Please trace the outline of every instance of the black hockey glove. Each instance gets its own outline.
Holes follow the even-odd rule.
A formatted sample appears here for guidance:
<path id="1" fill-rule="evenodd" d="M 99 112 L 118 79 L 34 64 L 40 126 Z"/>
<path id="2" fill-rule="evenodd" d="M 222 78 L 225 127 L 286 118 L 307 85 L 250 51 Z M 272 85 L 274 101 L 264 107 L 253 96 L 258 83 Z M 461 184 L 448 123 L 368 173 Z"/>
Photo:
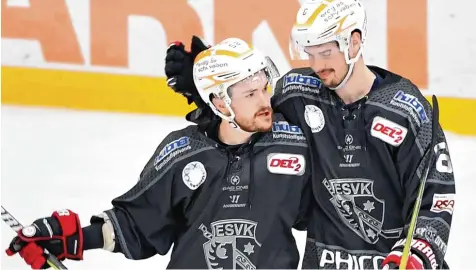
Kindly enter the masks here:
<path id="1" fill-rule="evenodd" d="M 201 52 L 211 47 L 200 38 L 193 35 L 191 43 L 191 51 L 186 51 L 182 42 L 178 41 L 172 43 L 167 50 L 165 70 L 168 86 L 176 92 L 181 94 L 187 98 L 188 104 L 194 102 L 197 107 L 197 109 L 188 113 L 186 116 L 186 120 L 197 124 L 205 124 L 217 118 L 216 116 L 208 106 L 201 98 L 193 81 L 193 66 L 195 57 Z"/>
<path id="2" fill-rule="evenodd" d="M 165 61 L 165 73 L 167 77 L 167 85 L 176 92 L 181 94 L 187 98 L 188 104 L 195 103 L 198 108 L 203 108 L 207 106 L 203 101 L 198 93 L 197 89 L 194 84 L 193 77 L 193 66 L 195 57 L 202 51 L 210 47 L 209 45 L 205 43 L 202 39 L 193 35 L 191 43 L 191 51 L 186 51 L 183 43 L 179 41 L 173 42 L 167 50 L 167 53 Z"/>

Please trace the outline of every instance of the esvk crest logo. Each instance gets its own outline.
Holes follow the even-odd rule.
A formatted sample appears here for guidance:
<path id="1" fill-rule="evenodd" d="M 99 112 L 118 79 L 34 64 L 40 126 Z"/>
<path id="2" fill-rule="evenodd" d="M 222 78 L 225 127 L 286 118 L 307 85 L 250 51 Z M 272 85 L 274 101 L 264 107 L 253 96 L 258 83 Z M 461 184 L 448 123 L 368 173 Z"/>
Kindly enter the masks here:
<path id="1" fill-rule="evenodd" d="M 203 244 L 204 255 L 209 269 L 257 269 L 252 260 L 253 255 L 257 252 L 261 245 L 256 238 L 256 230 L 258 223 L 252 221 L 241 219 L 229 219 L 227 220 L 222 220 L 211 223 L 211 233 L 205 225 L 201 224 L 199 228 L 202 232 L 204 236 L 208 241 Z"/>
<path id="2" fill-rule="evenodd" d="M 354 232 L 364 240 L 369 243 L 374 244 L 379 241 L 379 236 L 386 238 L 399 238 L 402 232 L 402 228 L 384 230 L 383 228 L 385 213 L 385 201 L 376 197 L 374 193 L 374 180 L 353 178 L 347 179 L 334 179 L 330 180 L 324 179 L 323 184 L 331 195 L 330 201 L 335 208 L 342 221 Z"/>

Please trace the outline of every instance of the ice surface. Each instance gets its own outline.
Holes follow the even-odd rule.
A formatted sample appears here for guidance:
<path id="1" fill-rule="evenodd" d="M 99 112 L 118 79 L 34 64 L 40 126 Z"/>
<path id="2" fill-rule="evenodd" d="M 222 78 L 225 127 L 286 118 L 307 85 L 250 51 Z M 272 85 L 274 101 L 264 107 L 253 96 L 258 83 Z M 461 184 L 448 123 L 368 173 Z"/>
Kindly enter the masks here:
<path id="1" fill-rule="evenodd" d="M 55 209 L 68 208 L 78 212 L 84 225 L 88 225 L 90 216 L 110 207 L 110 200 L 124 192 L 136 183 L 140 172 L 160 142 L 170 131 L 185 127 L 188 123 L 181 118 L 88 112 L 65 110 L 2 106 L 1 138 L 1 202 L 17 219 L 26 224 L 37 218 L 48 215 Z M 447 256 L 450 266 L 455 269 L 463 269 L 474 255 L 474 247 L 476 240 L 472 218 L 476 183 L 472 180 L 476 175 L 476 138 L 458 136 L 447 132 L 447 137 L 456 178 L 457 199 Z M 169 256 L 158 255 L 146 260 L 138 261 L 127 260 L 122 254 L 113 254 L 102 250 L 86 251 L 82 262 L 69 261 L 65 262 L 69 269 L 165 269 Z M 3 253 L 1 259 L 1 269 L 28 269 L 19 256 L 8 257 Z M 1 248 L 5 250 L 14 234 L 8 226 L 2 223 L 1 228 Z M 305 232 L 295 232 L 302 257 L 305 241 Z"/>

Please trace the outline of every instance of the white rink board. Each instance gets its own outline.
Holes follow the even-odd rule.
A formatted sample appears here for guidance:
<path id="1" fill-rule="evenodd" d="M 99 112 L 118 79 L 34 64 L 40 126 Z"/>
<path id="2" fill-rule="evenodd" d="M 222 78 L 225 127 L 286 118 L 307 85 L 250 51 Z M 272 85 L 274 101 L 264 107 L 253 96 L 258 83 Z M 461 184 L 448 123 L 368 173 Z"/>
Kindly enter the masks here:
<path id="1" fill-rule="evenodd" d="M 184 127 L 187 123 L 183 119 L 122 114 L 94 113 L 63 110 L 23 108 L 22 107 L 2 106 L 1 134 L 2 138 L 1 203 L 21 222 L 28 223 L 37 218 L 49 215 L 54 210 L 60 208 L 69 208 L 79 213 L 84 226 L 89 224 L 89 217 L 111 207 L 110 200 L 121 194 L 137 182 L 139 173 L 162 139 L 172 130 Z M 450 265 L 454 269 L 466 269 L 473 254 L 476 237 L 472 229 L 474 227 L 468 215 L 472 213 L 474 192 L 476 190 L 474 158 L 476 151 L 476 138 L 463 137 L 447 134 L 451 154 L 456 177 L 457 199 L 447 257 Z M 81 262 L 67 261 L 66 266 L 71 269 L 165 269 L 169 256 L 156 256 L 148 260 L 136 261 L 127 260 L 122 254 L 114 254 L 101 250 L 85 251 L 85 260 Z M 29 269 L 18 256 L 11 258 L 2 253 L 1 269 Z M 1 247 L 5 250 L 14 234 L 7 225 L 1 224 Z M 305 233 L 295 233 L 302 257 L 305 241 Z"/>

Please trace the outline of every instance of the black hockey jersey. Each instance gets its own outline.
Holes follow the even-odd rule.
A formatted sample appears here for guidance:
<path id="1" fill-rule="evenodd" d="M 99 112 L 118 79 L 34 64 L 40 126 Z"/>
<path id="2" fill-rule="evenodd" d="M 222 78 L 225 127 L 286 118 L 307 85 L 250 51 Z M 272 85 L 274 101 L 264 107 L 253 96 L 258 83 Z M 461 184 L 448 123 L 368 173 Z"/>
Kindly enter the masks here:
<path id="1" fill-rule="evenodd" d="M 311 153 L 312 177 L 314 204 L 308 227 L 308 239 L 302 268 L 349 269 L 381 269 L 381 263 L 397 241 L 405 238 L 419 184 L 424 171 L 427 157 L 425 153 L 431 142 L 432 130 L 432 108 L 415 85 L 408 80 L 390 72 L 376 67 L 369 67 L 377 76 L 377 82 L 368 95 L 355 103 L 345 105 L 335 92 L 324 87 L 310 68 L 293 69 L 278 81 L 272 103 L 274 109 L 285 116 L 288 121 L 299 126 L 307 138 Z M 438 267 L 442 267 L 449 237 L 455 194 L 454 178 L 448 148 L 443 131 L 440 126 L 435 150 L 437 158 L 431 165 L 416 228 L 416 235 L 432 246 L 429 256 Z"/>
<path id="2" fill-rule="evenodd" d="M 306 187 L 310 173 L 307 143 L 300 129 L 287 123 L 282 116 L 274 115 L 272 132 L 254 134 L 249 142 L 233 150 L 222 146 L 207 135 L 214 131 L 195 125 L 170 133 L 159 146 L 141 174 L 139 182 L 125 194 L 113 200 L 113 208 L 105 212 L 112 222 L 116 235 L 116 252 L 121 251 L 128 259 L 143 259 L 158 254 L 165 255 L 174 244 L 168 269 L 215 269 L 298 268 L 299 254 L 292 232 L 293 227 L 300 229 L 307 209 L 311 191 L 310 185 Z M 215 122 L 210 125 L 219 125 Z"/>

